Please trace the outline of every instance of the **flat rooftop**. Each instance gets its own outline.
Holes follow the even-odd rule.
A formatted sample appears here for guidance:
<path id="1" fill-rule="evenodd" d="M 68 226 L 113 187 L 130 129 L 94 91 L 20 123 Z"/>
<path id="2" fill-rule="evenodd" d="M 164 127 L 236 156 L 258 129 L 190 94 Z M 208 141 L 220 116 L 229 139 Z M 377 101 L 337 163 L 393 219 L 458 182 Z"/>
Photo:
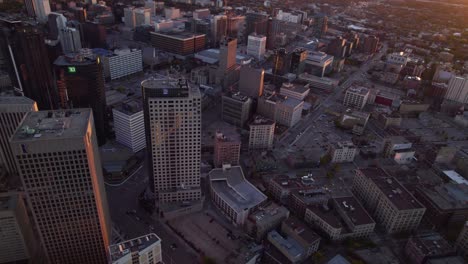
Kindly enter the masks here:
<path id="1" fill-rule="evenodd" d="M 96 63 L 96 59 L 92 59 L 88 57 L 84 57 L 79 55 L 79 53 L 68 53 L 70 54 L 60 56 L 54 61 L 54 65 L 61 66 L 78 66 L 95 64 Z"/>
<path id="2" fill-rule="evenodd" d="M 419 249 L 424 255 L 429 256 L 447 255 L 451 253 L 455 253 L 455 248 L 446 240 L 438 234 L 429 234 L 425 235 L 421 235 L 411 238 L 412 242 L 416 244 Z"/>
<path id="3" fill-rule="evenodd" d="M 249 219 L 254 222 L 258 225 L 262 225 L 262 223 L 270 223 L 268 222 L 274 221 L 285 216 L 289 214 L 289 210 L 283 206 L 279 205 L 275 203 L 271 202 L 267 206 L 263 206 L 249 215 Z"/>
<path id="4" fill-rule="evenodd" d="M 22 122 L 11 138 L 12 142 L 26 142 L 44 140 L 84 137 L 86 133 L 90 117 L 91 117 L 91 109 L 87 108 L 82 108 L 80 109 L 45 111 L 31 112 L 27 113 Z"/>
<path id="5" fill-rule="evenodd" d="M 353 86 L 349 88 L 348 88 L 346 92 L 351 92 L 357 94 L 364 95 L 369 94 L 370 90 L 368 88 L 360 86 Z"/>
<path id="6" fill-rule="evenodd" d="M 116 244 L 109 246 L 109 250 L 112 261 L 117 261 L 123 257 L 134 252 L 140 252 L 158 242 L 162 240 L 156 235 L 153 233 L 142 236 L 129 240 Z"/>
<path id="7" fill-rule="evenodd" d="M 283 89 L 298 93 L 303 94 L 309 91 L 309 88 L 302 85 L 300 85 L 289 83 L 283 83 L 283 86 L 282 84 L 281 89 Z"/>
<path id="8" fill-rule="evenodd" d="M 346 197 L 333 198 L 335 203 L 341 210 L 351 221 L 355 225 L 363 225 L 375 223 L 375 222 L 364 208 L 354 196 L 350 196 Z"/>
<path id="9" fill-rule="evenodd" d="M 342 149 L 340 148 L 358 148 L 350 141 L 342 141 L 338 142 L 333 142 L 334 147 Z"/>
<path id="10" fill-rule="evenodd" d="M 287 227 L 293 231 L 299 237 L 304 240 L 307 244 L 311 244 L 321 239 L 321 237 L 297 218 L 292 216 L 290 216 L 290 217 L 284 220 L 282 224 L 284 226 L 281 228 Z"/>
<path id="11" fill-rule="evenodd" d="M 282 253 L 286 253 L 286 257 L 291 261 L 299 258 L 305 253 L 301 245 L 296 241 L 290 237 L 284 237 L 275 230 L 274 230 L 268 233 L 268 239 L 270 242 L 275 244 Z"/>
<path id="12" fill-rule="evenodd" d="M 275 122 L 265 117 L 257 115 L 257 117 L 256 115 L 251 123 L 250 121 L 250 126 L 261 125 L 271 125 L 275 124 Z"/>
<path id="13" fill-rule="evenodd" d="M 198 38 L 199 37 L 203 37 L 206 35 L 204 34 L 200 34 L 189 32 L 181 31 L 183 32 L 175 32 L 169 31 L 171 32 L 149 32 L 154 35 L 158 35 L 166 37 L 173 38 L 179 40 L 190 40 L 194 38 L 194 37 Z"/>
<path id="14" fill-rule="evenodd" d="M 468 185 L 464 184 L 451 183 L 447 183 L 439 186 L 419 186 L 417 191 L 423 194 L 435 205 L 442 210 L 451 210 L 455 209 L 464 210 L 468 209 Z"/>
<path id="15" fill-rule="evenodd" d="M 407 191 L 406 188 L 393 177 L 387 174 L 383 169 L 379 168 L 375 168 L 369 167 L 370 168 L 365 168 L 357 169 L 360 171 L 378 187 L 381 191 L 394 205 L 398 210 L 407 210 L 424 208 L 414 197 L 414 196 Z"/>
<path id="16" fill-rule="evenodd" d="M 31 107 L 34 103 L 35 102 L 31 99 L 27 97 L 23 96 L 0 96 L 0 107 L 7 105 L 31 105 Z"/>
<path id="17" fill-rule="evenodd" d="M 142 98 L 133 98 L 131 99 L 126 101 L 121 103 L 122 104 L 117 105 L 114 109 L 127 115 L 132 115 L 143 111 L 143 103 Z"/>
<path id="18" fill-rule="evenodd" d="M 228 142 L 241 144 L 241 139 L 240 134 L 235 131 L 229 130 L 226 131 L 226 134 L 224 131 L 218 130 L 216 133 L 215 137 L 217 141 L 224 142 Z"/>
<path id="19" fill-rule="evenodd" d="M 266 200 L 267 196 L 245 179 L 241 166 L 226 166 L 223 168 L 218 168 L 210 171 L 209 175 L 211 186 L 216 193 L 235 210 L 239 212 L 248 209 L 255 207 Z"/>
<path id="20" fill-rule="evenodd" d="M 238 101 L 245 102 L 249 101 L 251 99 L 248 96 L 244 95 L 239 92 L 227 92 L 224 96 L 234 99 Z"/>

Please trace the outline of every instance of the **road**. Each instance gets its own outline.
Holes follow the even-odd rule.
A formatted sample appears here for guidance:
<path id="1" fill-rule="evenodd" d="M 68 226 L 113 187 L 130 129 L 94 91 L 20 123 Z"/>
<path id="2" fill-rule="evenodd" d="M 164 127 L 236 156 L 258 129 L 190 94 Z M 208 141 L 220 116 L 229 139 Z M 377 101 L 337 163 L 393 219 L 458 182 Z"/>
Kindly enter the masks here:
<path id="1" fill-rule="evenodd" d="M 379 60 L 382 55 L 386 53 L 387 47 L 385 44 L 375 56 L 371 59 L 362 64 L 360 68 L 354 73 L 342 84 L 335 89 L 314 111 L 304 118 L 290 130 L 289 134 L 281 139 L 280 143 L 287 146 L 291 146 L 304 135 L 308 132 L 309 129 L 313 127 L 313 123 L 320 115 L 324 114 L 325 109 L 333 106 L 333 105 L 340 96 L 343 91 L 356 81 L 362 79 L 362 75 L 366 73 L 370 68 L 375 61 Z"/>
<path id="2" fill-rule="evenodd" d="M 134 175 L 122 184 L 115 186 L 106 185 L 106 190 L 111 217 L 114 227 L 124 233 L 126 239 L 129 239 L 153 232 L 161 238 L 162 242 L 163 262 L 168 264 L 179 263 L 181 264 L 197 262 L 197 255 L 165 225 L 154 219 L 144 210 L 138 204 L 138 195 L 145 189 L 148 184 L 147 170 L 144 163 L 141 169 L 137 169 Z M 129 215 L 125 213 L 136 209 L 136 215 Z M 171 245 L 175 243 L 177 245 L 177 249 L 171 249 Z M 154 230 L 151 230 L 150 226 L 153 226 Z"/>

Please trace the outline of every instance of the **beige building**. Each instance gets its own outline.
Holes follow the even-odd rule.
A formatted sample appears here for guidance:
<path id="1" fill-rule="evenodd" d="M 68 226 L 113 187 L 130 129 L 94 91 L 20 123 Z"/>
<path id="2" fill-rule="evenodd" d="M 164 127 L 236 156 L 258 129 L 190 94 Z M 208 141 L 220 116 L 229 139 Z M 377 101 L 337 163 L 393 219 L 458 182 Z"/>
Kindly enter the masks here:
<path id="1" fill-rule="evenodd" d="M 354 86 L 347 89 L 345 95 L 343 103 L 344 106 L 357 108 L 358 109 L 363 109 L 366 104 L 370 93 L 369 89 L 365 88 L 365 87 Z"/>
<path id="2" fill-rule="evenodd" d="M 355 196 L 359 198 L 368 211 L 373 215 L 377 223 L 383 227 L 387 233 L 395 233 L 409 231 L 413 230 L 417 228 L 426 210 L 424 206 L 420 204 L 408 190 L 393 177 L 389 176 L 383 169 L 374 167 L 370 168 L 357 169 L 353 184 L 352 190 Z"/>
<path id="3" fill-rule="evenodd" d="M 255 211 L 250 214 L 246 222 L 246 228 L 248 233 L 258 241 L 264 239 L 268 232 L 280 226 L 282 221 L 288 218 L 290 214 L 288 209 L 273 202 L 269 202 L 268 204 L 263 206 L 259 208 Z"/>
<path id="4" fill-rule="evenodd" d="M 468 221 L 467 221 L 464 226 L 457 239 L 456 244 L 457 247 L 465 257 L 468 257 Z"/>
<path id="5" fill-rule="evenodd" d="M 198 88 L 190 87 L 186 80 L 157 79 L 149 79 L 142 82 L 143 91 L 146 138 L 148 152 L 151 160 L 150 171 L 150 186 L 154 191 L 157 200 L 161 203 L 201 200 L 200 177 L 201 149 L 201 97 Z"/>
<path id="6" fill-rule="evenodd" d="M 275 122 L 268 119 L 260 116 L 256 116 L 254 120 L 250 123 L 249 128 L 250 128 L 249 135 L 249 150 L 260 149 L 272 149 L 273 145 L 274 134 L 275 128 Z"/>
<path id="7" fill-rule="evenodd" d="M 33 225 L 29 218 L 23 198 L 19 193 L 0 193 L 0 200 L 0 263 L 13 263 L 30 260 L 34 260 L 40 262 L 40 258 L 39 254 L 40 248 L 33 234 Z"/>
<path id="8" fill-rule="evenodd" d="M 110 262 L 112 264 L 153 264 L 162 263 L 162 259 L 161 240 L 156 234 L 152 233 L 132 239 L 109 246 Z"/>
<path id="9" fill-rule="evenodd" d="M 111 225 L 101 166 L 93 117 L 91 108 L 62 111 L 47 111 L 31 112 L 26 115 L 19 127 L 11 138 L 11 148 L 16 161 L 26 196 L 39 236 L 41 244 L 50 263 L 105 263 L 107 259 L 107 249 L 111 235 Z"/>
<path id="10" fill-rule="evenodd" d="M 264 93 L 263 96 L 258 98 L 257 113 L 268 118 L 273 120 L 277 123 L 288 127 L 292 127 L 300 121 L 302 113 L 304 102 L 300 100 L 285 96 L 280 94 L 272 93 Z"/>
<path id="11" fill-rule="evenodd" d="M 355 156 L 358 152 L 358 150 L 356 146 L 351 142 L 345 142 L 347 141 L 343 142 L 335 142 L 331 144 L 330 149 L 330 154 L 332 159 L 331 162 L 334 163 L 353 162 Z"/>
<path id="12" fill-rule="evenodd" d="M 17 128 L 21 121 L 24 116 L 29 112 L 38 110 L 36 102 L 26 97 L 11 97 L 1 96 L 0 101 L 0 166 L 4 166 L 9 174 L 13 174 L 17 172 L 15 161 L 13 156 L 11 150 L 9 143 L 9 139 L 13 134 Z"/>

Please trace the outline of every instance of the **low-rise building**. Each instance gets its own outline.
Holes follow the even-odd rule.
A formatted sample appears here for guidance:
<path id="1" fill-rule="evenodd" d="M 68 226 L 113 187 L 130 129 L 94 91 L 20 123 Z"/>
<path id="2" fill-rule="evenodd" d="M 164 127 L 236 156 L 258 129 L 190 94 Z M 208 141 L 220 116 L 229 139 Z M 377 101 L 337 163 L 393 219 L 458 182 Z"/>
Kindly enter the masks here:
<path id="1" fill-rule="evenodd" d="M 202 50 L 205 48 L 206 36 L 205 34 L 195 34 L 187 32 L 150 32 L 151 44 L 155 47 L 163 51 L 183 56 L 186 56 Z"/>
<path id="2" fill-rule="evenodd" d="M 416 264 L 420 264 L 427 263 L 428 259 L 432 259 L 440 257 L 450 256 L 456 254 L 455 248 L 446 240 L 438 234 L 431 233 L 431 234 L 412 236 L 407 242 L 405 248 L 405 252 L 410 262 Z"/>
<path id="3" fill-rule="evenodd" d="M 339 119 L 338 124 L 342 127 L 346 129 L 351 129 L 353 134 L 362 135 L 364 132 L 366 126 L 370 117 L 370 114 L 365 112 L 355 111 L 348 111 L 344 113 L 343 113 Z"/>
<path id="4" fill-rule="evenodd" d="M 358 109 L 362 109 L 366 105 L 370 92 L 367 88 L 359 86 L 353 86 L 349 88 L 346 91 L 344 98 L 343 105 L 349 107 L 353 107 Z"/>
<path id="5" fill-rule="evenodd" d="M 391 158 L 395 157 L 396 153 L 399 151 L 411 150 L 412 148 L 412 143 L 404 137 L 402 136 L 391 136 L 393 137 L 389 137 L 384 140 L 383 153 L 384 157 Z"/>
<path id="6" fill-rule="evenodd" d="M 226 135 L 219 131 L 217 131 L 215 136 L 214 149 L 214 155 L 213 162 L 215 167 L 220 167 L 224 164 L 238 165 L 239 163 L 240 152 L 241 146 L 240 135 L 236 133 L 237 134 Z"/>
<path id="7" fill-rule="evenodd" d="M 466 221 L 464 226 L 459 235 L 456 241 L 456 245 L 458 250 L 462 253 L 464 257 L 468 257 L 468 221 Z"/>
<path id="8" fill-rule="evenodd" d="M 330 197 L 329 193 L 323 188 L 316 186 L 308 186 L 302 189 L 296 190 L 292 190 L 288 202 L 288 208 L 299 217 L 303 219 L 305 215 L 307 207 L 314 206 L 325 205 Z"/>
<path id="9" fill-rule="evenodd" d="M 257 113 L 273 120 L 277 123 L 288 127 L 292 127 L 300 121 L 302 113 L 304 102 L 296 99 L 287 97 L 279 94 L 273 93 L 268 93 L 258 99 Z"/>
<path id="10" fill-rule="evenodd" d="M 141 150 L 146 147 L 145 129 L 143 109 L 141 99 L 130 99 L 118 105 L 112 109 L 113 115 L 114 125 L 114 129 L 116 137 L 116 141 L 126 146 L 131 149 L 135 153 Z"/>
<path id="11" fill-rule="evenodd" d="M 401 125 L 402 118 L 400 114 L 396 112 L 389 114 L 383 113 L 379 114 L 377 120 L 378 118 L 379 123 L 382 124 L 383 128 L 386 129 L 390 127 L 400 127 Z"/>
<path id="12" fill-rule="evenodd" d="M 324 77 L 325 74 L 331 72 L 332 68 L 333 60 L 333 56 L 327 54 L 323 52 L 309 52 L 305 61 L 305 72 L 306 72 L 319 77 Z"/>
<path id="13" fill-rule="evenodd" d="M 347 142 L 335 142 L 330 145 L 330 150 L 331 162 L 334 163 L 353 162 L 355 156 L 358 152 L 357 148 L 353 143 L 349 141 L 349 142 L 345 141 Z"/>
<path id="14" fill-rule="evenodd" d="M 267 150 L 272 149 L 273 145 L 275 126 L 275 122 L 269 119 L 257 115 L 249 125 L 249 150 Z"/>
<path id="15" fill-rule="evenodd" d="M 313 89 L 324 90 L 328 92 L 332 92 L 338 85 L 339 84 L 339 80 L 329 78 L 325 77 L 320 77 L 306 73 L 303 73 L 298 76 L 298 80 L 309 83 L 311 89 Z"/>
<path id="16" fill-rule="evenodd" d="M 275 229 L 281 225 L 282 221 L 288 218 L 290 213 L 288 209 L 273 202 L 271 202 L 264 206 L 260 207 L 255 211 L 250 214 L 246 223 L 246 228 L 248 233 L 258 241 L 261 241 L 271 230 Z"/>
<path id="17" fill-rule="evenodd" d="M 280 94 L 289 97 L 302 101 L 307 97 L 310 91 L 308 85 L 304 86 L 298 85 L 296 85 L 292 83 L 283 83 L 280 89 Z"/>
<path id="18" fill-rule="evenodd" d="M 279 175 L 272 178 L 267 182 L 267 189 L 270 196 L 275 200 L 282 204 L 288 204 L 291 194 L 295 191 L 311 189 L 317 189 L 317 187 L 312 185 L 313 181 L 309 177 L 305 178 L 291 178 L 286 175 Z"/>
<path id="19" fill-rule="evenodd" d="M 246 123 L 250 116 L 251 111 L 252 107 L 252 99 L 238 92 L 236 93 L 228 93 L 222 96 L 222 116 L 223 120 L 229 123 L 239 127 L 243 127 Z"/>
<path id="20" fill-rule="evenodd" d="M 285 235 L 294 239 L 299 243 L 304 250 L 306 259 L 309 257 L 318 250 L 319 245 L 321 238 L 302 221 L 295 217 L 291 216 L 282 222 L 281 230 Z"/>
<path id="21" fill-rule="evenodd" d="M 330 199 L 327 205 L 317 206 L 311 206 L 307 208 L 305 216 L 305 221 L 323 232 L 326 236 L 332 240 L 342 240 L 348 238 L 364 238 L 369 236 L 374 230 L 375 226 L 375 222 L 355 197 L 349 196 Z"/>
<path id="22" fill-rule="evenodd" d="M 153 233 L 145 235 L 109 246 L 110 264 L 151 264 L 162 263 L 162 259 L 161 240 L 156 234 Z"/>
<path id="23" fill-rule="evenodd" d="M 265 195 L 249 182 L 245 179 L 241 166 L 231 166 L 225 163 L 222 168 L 216 168 L 209 172 L 210 187 L 211 197 L 213 202 L 232 223 L 238 226 L 243 226 L 245 223 L 249 214 L 263 204 L 268 199 Z"/>
<path id="24" fill-rule="evenodd" d="M 370 167 L 356 170 L 352 190 L 354 195 L 362 202 L 365 207 L 374 217 L 377 223 L 381 225 L 388 233 L 396 233 L 400 232 L 411 231 L 417 228 L 426 210 L 426 208 L 420 203 L 414 197 L 406 188 L 393 177 L 389 176 L 384 170 L 378 167 Z"/>

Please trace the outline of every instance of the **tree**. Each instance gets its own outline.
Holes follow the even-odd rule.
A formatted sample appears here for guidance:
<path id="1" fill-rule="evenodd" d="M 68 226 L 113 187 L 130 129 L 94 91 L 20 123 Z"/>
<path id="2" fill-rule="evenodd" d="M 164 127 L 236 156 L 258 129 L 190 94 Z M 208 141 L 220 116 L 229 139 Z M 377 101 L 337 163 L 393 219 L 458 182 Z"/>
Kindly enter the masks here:
<path id="1" fill-rule="evenodd" d="M 326 175 L 328 179 L 332 179 L 334 176 L 334 172 L 330 171 L 328 171 Z"/>
<path id="2" fill-rule="evenodd" d="M 320 159 L 320 165 L 324 165 L 329 164 L 331 160 L 331 155 L 329 154 L 327 154 L 323 156 Z"/>

